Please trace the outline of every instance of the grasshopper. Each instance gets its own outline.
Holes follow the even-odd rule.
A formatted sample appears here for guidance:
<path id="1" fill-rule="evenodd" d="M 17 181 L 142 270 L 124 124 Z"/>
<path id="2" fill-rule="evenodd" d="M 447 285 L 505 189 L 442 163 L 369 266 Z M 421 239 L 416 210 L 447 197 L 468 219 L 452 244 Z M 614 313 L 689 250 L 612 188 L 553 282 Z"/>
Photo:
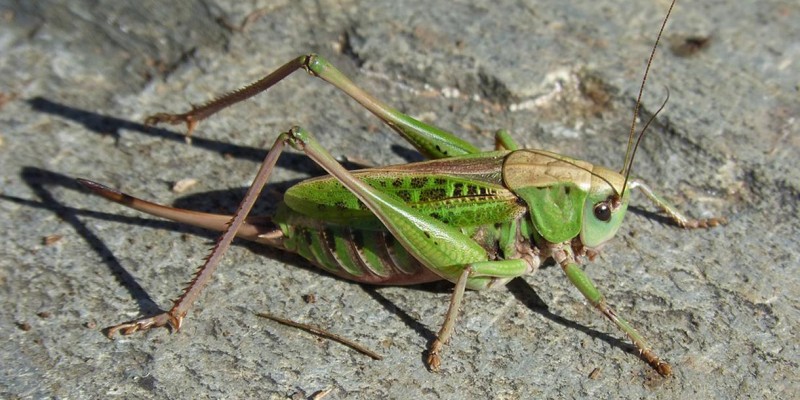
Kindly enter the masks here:
<path id="1" fill-rule="evenodd" d="M 262 92 L 300 69 L 331 84 L 365 107 L 421 152 L 429 161 L 352 171 L 346 170 L 305 130 L 297 126 L 279 134 L 237 210 L 232 216 L 203 213 L 157 205 L 84 179 L 80 183 L 105 198 L 152 215 L 224 232 L 203 264 L 169 311 L 110 327 L 107 332 L 110 337 L 119 332 L 126 335 L 156 327 L 168 327 L 179 332 L 186 315 L 236 236 L 297 254 L 326 271 L 348 280 L 379 285 L 409 285 L 445 279 L 456 284 L 442 327 L 428 348 L 427 363 L 431 372 L 440 370 L 442 346 L 451 338 L 465 289 L 480 290 L 501 287 L 513 278 L 533 273 L 542 263 L 552 258 L 589 302 L 631 339 L 643 359 L 663 376 L 671 376 L 672 366 L 657 356 L 643 337 L 606 302 L 605 298 L 577 263 L 583 256 L 591 259 L 599 247 L 614 236 L 623 221 L 632 189 L 638 189 L 681 228 L 707 228 L 723 223 L 723 218 L 688 219 L 639 180 L 629 178 L 636 149 L 645 130 L 634 142 L 637 113 L 650 66 L 673 5 L 671 5 L 651 52 L 637 101 L 624 164 L 620 172 L 543 150 L 523 149 L 504 131 L 497 132 L 495 151 L 483 152 L 453 134 L 410 117 L 378 100 L 358 87 L 321 56 L 313 54 L 297 57 L 258 81 L 180 115 L 160 113 L 147 118 L 146 124 L 186 124 L 189 137 L 200 121 L 225 108 Z M 303 152 L 330 174 L 304 181 L 288 189 L 274 215 L 267 217 L 247 217 L 286 145 Z"/>

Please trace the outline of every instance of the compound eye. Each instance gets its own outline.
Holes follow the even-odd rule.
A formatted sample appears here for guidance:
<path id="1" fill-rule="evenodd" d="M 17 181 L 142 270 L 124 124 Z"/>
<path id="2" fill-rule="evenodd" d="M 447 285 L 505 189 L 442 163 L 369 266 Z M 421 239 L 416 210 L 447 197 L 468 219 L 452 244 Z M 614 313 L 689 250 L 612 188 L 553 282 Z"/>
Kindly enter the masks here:
<path id="1" fill-rule="evenodd" d="M 594 215 L 597 219 L 604 222 L 608 222 L 611 218 L 611 209 L 607 202 L 600 202 L 595 205 L 593 209 Z"/>

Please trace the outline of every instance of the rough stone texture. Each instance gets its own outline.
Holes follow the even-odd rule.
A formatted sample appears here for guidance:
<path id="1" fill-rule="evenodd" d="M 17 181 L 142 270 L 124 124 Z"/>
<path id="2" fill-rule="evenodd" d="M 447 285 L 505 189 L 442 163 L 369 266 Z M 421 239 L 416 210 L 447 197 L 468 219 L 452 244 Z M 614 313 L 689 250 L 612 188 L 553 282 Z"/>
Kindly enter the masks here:
<path id="1" fill-rule="evenodd" d="M 800 95 L 800 6 L 789 1 L 729 2 L 695 1 L 677 5 L 644 96 L 644 118 L 662 103 L 668 86 L 671 98 L 640 150 L 634 171 L 691 216 L 726 215 L 729 225 L 707 231 L 683 231 L 665 223 L 640 195 L 620 234 L 587 269 L 612 303 L 642 331 L 656 350 L 674 364 L 675 377 L 663 380 L 635 356 L 623 335 L 586 305 L 557 268 L 548 268 L 491 293 L 470 293 L 453 341 L 446 347 L 442 374 L 426 372 L 422 351 L 442 321 L 451 286 L 370 288 L 338 280 L 311 268 L 300 259 L 244 243 L 234 246 L 178 335 L 162 329 L 109 342 L 100 328 L 170 305 L 216 235 L 147 217 L 92 196 L 72 180 L 84 176 L 159 202 L 203 210 L 232 211 L 276 133 L 298 123 L 315 132 L 333 154 L 379 165 L 420 159 L 369 114 L 325 84 L 299 74 L 265 94 L 200 124 L 193 146 L 184 144 L 181 127 L 145 128 L 139 121 L 155 111 L 178 111 L 253 80 L 304 51 L 325 54 L 361 86 L 404 111 L 451 130 L 488 150 L 494 129 L 506 128 L 526 146 L 549 149 L 617 168 L 621 166 L 630 115 L 647 55 L 667 1 L 627 3 L 605 1 L 537 2 L 271 1 L 133 2 L 99 1 L 0 1 L 0 229 L 3 245 L 0 249 L 0 396 L 7 398 L 133 398 L 303 398 L 330 387 L 328 398 L 798 398 L 798 201 L 800 197 Z M 386 359 L 375 362 L 342 346 L 254 316 L 262 310 L 329 329 L 378 350 Z M 320 171 L 294 152 L 283 158 L 259 209 L 266 213 L 287 184 Z M 242 31 L 228 29 L 262 6 L 265 12 Z M 186 193 L 172 193 L 172 184 L 188 177 L 200 181 Z M 314 293 L 317 301 L 308 305 L 301 296 Z"/>

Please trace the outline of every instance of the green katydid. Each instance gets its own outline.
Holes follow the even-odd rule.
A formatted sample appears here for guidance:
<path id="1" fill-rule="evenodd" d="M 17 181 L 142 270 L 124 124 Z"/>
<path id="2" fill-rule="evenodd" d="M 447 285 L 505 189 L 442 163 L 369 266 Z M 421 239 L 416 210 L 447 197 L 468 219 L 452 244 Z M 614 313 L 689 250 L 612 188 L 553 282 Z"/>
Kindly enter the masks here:
<path id="1" fill-rule="evenodd" d="M 167 326 L 180 331 L 185 316 L 236 236 L 293 252 L 325 270 L 343 278 L 373 284 L 406 285 L 445 279 L 456 284 L 443 325 L 429 348 L 427 362 L 432 371 L 440 369 L 442 345 L 450 338 L 466 287 L 475 290 L 500 287 L 513 278 L 532 273 L 545 261 L 552 257 L 587 300 L 631 339 L 643 358 L 663 376 L 671 375 L 671 366 L 659 358 L 642 337 L 626 320 L 617 315 L 576 261 L 582 256 L 592 256 L 597 248 L 615 235 L 627 210 L 631 189 L 638 189 L 682 228 L 716 227 L 723 219 L 688 219 L 642 183 L 629 177 L 639 139 L 634 142 L 636 108 L 624 165 L 620 173 L 548 151 L 523 149 L 503 130 L 496 135 L 496 151 L 484 152 L 450 133 L 400 113 L 359 88 L 322 57 L 312 54 L 294 59 L 258 81 L 183 114 L 157 114 L 147 119 L 146 123 L 186 123 L 190 135 L 198 122 L 226 107 L 264 91 L 299 69 L 328 82 L 360 103 L 428 157 L 430 161 L 347 172 L 305 129 L 295 127 L 277 137 L 234 216 L 194 212 L 150 203 L 87 180 L 79 181 L 101 196 L 149 214 L 224 232 L 205 262 L 168 312 L 111 327 L 108 336 Z M 304 181 L 287 190 L 277 212 L 271 217 L 247 217 L 282 151 L 287 145 L 305 153 L 330 175 Z M 660 37 L 673 6 L 662 23 L 639 93 L 639 100 Z"/>

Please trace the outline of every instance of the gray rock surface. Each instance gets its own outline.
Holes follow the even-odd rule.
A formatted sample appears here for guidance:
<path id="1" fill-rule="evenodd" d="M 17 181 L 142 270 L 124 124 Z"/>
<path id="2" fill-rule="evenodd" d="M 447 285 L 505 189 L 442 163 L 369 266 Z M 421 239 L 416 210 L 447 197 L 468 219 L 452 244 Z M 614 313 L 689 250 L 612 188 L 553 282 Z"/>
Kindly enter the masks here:
<path id="1" fill-rule="evenodd" d="M 295 257 L 241 242 L 234 246 L 178 335 L 163 329 L 110 341 L 100 329 L 169 305 L 209 249 L 214 234 L 150 218 L 90 195 L 72 180 L 83 176 L 149 199 L 199 210 L 232 212 L 276 134 L 297 123 L 313 131 L 334 155 L 381 165 L 419 159 L 378 120 L 326 84 L 298 73 L 266 94 L 220 114 L 199 126 L 193 145 L 184 144 L 181 127 L 146 128 L 142 118 L 159 110 L 176 112 L 254 80 L 302 52 L 323 53 L 363 87 L 403 111 L 453 131 L 486 149 L 493 145 L 492 131 L 505 127 L 525 146 L 548 149 L 616 168 L 621 167 L 630 116 L 645 62 L 667 1 L 629 3 L 606 1 L 434 2 L 370 1 L 138 2 L 102 1 L 0 1 L 0 282 L 0 398 L 305 398 L 330 387 L 328 398 L 798 398 L 798 264 L 800 119 L 800 5 L 784 1 L 737 2 L 686 1 L 676 7 L 645 92 L 643 118 L 659 107 L 668 86 L 671 98 L 637 155 L 635 172 L 691 216 L 726 215 L 729 225 L 706 231 L 684 231 L 667 224 L 640 195 L 621 232 L 586 269 L 620 312 L 637 325 L 656 350 L 674 364 L 675 377 L 664 380 L 637 358 L 624 336 L 589 307 L 557 268 L 545 268 L 498 291 L 468 294 L 455 337 L 445 350 L 443 373 L 425 371 L 422 352 L 442 321 L 451 285 L 372 288 L 332 278 Z M 386 358 L 377 362 L 336 344 L 255 316 L 264 311 L 324 327 L 375 349 Z M 283 158 L 259 209 L 266 213 L 292 181 L 321 172 L 303 157 L 294 152 Z M 199 181 L 185 193 L 172 192 L 173 183 L 189 178 Z M 262 10 L 241 30 L 240 21 L 255 10 Z M 306 293 L 317 296 L 314 304 L 302 301 Z"/>

